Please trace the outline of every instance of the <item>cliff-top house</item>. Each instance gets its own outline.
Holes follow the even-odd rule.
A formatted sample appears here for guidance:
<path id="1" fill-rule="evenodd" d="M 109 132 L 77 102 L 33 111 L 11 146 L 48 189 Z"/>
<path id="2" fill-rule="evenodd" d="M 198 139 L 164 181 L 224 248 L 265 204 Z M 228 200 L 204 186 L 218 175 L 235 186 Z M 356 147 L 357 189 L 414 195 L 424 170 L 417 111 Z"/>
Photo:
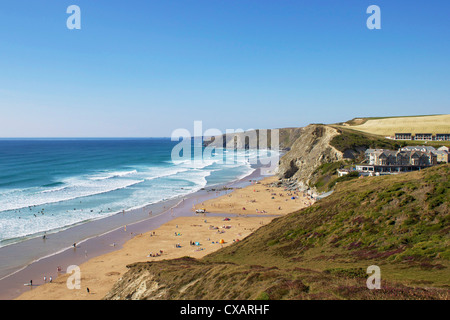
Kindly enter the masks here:
<path id="1" fill-rule="evenodd" d="M 365 153 L 365 160 L 362 164 L 356 165 L 356 171 L 357 171 L 364 175 L 375 175 L 396 173 L 413 171 L 436 165 L 438 162 L 437 150 L 432 147 L 424 146 L 415 146 L 411 147 L 406 147 L 402 148 L 397 151 L 393 150 L 379 149 L 367 149 Z M 447 162 L 448 160 L 448 152 L 447 154 Z"/>

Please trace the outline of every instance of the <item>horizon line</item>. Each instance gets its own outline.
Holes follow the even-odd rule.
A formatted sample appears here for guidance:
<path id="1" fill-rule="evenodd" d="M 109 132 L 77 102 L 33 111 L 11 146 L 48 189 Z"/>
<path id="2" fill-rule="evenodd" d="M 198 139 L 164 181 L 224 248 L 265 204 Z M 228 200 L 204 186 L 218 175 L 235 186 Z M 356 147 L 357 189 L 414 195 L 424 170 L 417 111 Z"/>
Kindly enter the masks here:
<path id="1" fill-rule="evenodd" d="M 171 139 L 171 137 L 162 136 L 158 137 L 157 136 L 153 137 L 0 137 L 0 140 L 15 139 L 13 140 L 22 139 L 162 139 L 164 138 Z"/>

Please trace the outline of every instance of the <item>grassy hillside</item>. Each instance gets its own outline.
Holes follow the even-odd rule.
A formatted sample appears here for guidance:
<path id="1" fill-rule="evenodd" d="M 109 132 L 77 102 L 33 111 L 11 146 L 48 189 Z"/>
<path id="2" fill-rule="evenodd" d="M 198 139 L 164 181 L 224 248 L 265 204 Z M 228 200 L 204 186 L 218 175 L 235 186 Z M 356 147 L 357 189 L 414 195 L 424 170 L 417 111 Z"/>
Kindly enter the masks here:
<path id="1" fill-rule="evenodd" d="M 385 136 L 394 136 L 395 133 L 430 133 L 434 134 L 441 133 L 450 133 L 450 115 L 445 115 L 414 116 L 408 117 L 364 118 L 355 118 L 343 124 L 344 126 L 348 126 L 352 129 L 368 133 Z"/>
<path id="2" fill-rule="evenodd" d="M 332 126 L 339 131 L 340 134 L 336 136 L 330 141 L 330 145 L 343 153 L 347 157 L 345 160 L 322 164 L 322 165 L 315 169 L 310 182 L 310 186 L 314 187 L 320 192 L 325 192 L 333 188 L 337 182 L 347 180 L 347 178 L 338 178 L 336 170 L 340 168 L 350 168 L 364 160 L 364 151 L 369 148 L 375 148 L 397 150 L 402 147 L 410 145 L 424 145 L 424 142 L 418 141 L 404 141 L 392 140 L 373 134 L 357 131 L 346 127 Z M 426 144 L 438 147 L 445 145 L 450 145 L 450 143 L 434 141 Z"/>
<path id="3" fill-rule="evenodd" d="M 340 135 L 334 137 L 330 144 L 340 151 L 344 153 L 350 150 L 359 150 L 364 151 L 369 148 L 375 148 L 396 150 L 407 145 L 410 142 L 393 140 L 384 138 L 374 134 L 366 133 L 361 132 L 346 128 L 334 126 L 339 131 Z"/>
<path id="4" fill-rule="evenodd" d="M 345 158 L 344 160 L 324 163 L 315 169 L 310 179 L 310 186 L 315 188 L 320 192 L 326 192 L 333 188 L 336 183 L 338 182 L 347 180 L 350 177 L 344 178 L 338 178 L 337 172 L 336 170 L 340 168 L 350 168 L 364 160 L 364 151 L 369 148 L 380 148 L 396 150 L 407 145 L 407 143 L 403 141 L 397 141 L 391 140 L 375 135 L 356 131 L 346 128 L 335 126 L 331 126 L 340 132 L 330 142 L 329 144 L 344 154 Z"/>
<path id="5" fill-rule="evenodd" d="M 207 256 L 199 261 L 188 258 L 150 263 L 141 263 L 130 266 L 130 270 L 106 298 L 222 299 L 450 299 L 450 198 L 449 165 L 442 165 L 420 171 L 393 176 L 369 177 L 338 183 L 333 194 L 308 208 L 276 219 L 243 240 Z M 367 290 L 366 285 L 366 270 L 371 264 L 381 267 L 382 290 Z M 144 282 L 146 289 L 141 289 Z"/>
<path id="6" fill-rule="evenodd" d="M 211 255 L 207 260 L 214 261 L 226 261 L 243 263 L 248 260 L 267 261 L 280 267 L 289 265 L 294 262 L 305 267 L 324 268 L 349 266 L 360 267 L 369 263 L 389 265 L 389 269 L 396 266 L 403 270 L 401 279 L 408 279 L 411 270 L 421 273 L 425 280 L 433 281 L 437 285 L 450 285 L 450 272 L 447 268 L 450 258 L 450 182 L 448 178 L 450 171 L 450 165 L 442 165 L 416 172 L 392 176 L 371 177 L 361 178 L 337 184 L 336 189 L 332 195 L 320 201 L 313 206 L 274 221 L 270 226 L 260 229 L 244 242 Z M 399 279 L 395 274 L 386 274 L 386 278 Z M 411 281 L 417 280 L 412 272 Z M 419 272 L 430 269 L 434 272 Z"/>

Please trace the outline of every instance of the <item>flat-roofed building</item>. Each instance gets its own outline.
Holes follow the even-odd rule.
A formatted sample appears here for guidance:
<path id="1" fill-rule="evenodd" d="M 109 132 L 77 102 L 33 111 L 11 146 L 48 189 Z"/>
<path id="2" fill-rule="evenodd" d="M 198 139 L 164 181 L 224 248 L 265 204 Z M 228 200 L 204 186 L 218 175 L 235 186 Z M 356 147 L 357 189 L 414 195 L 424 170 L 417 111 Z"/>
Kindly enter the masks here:
<path id="1" fill-rule="evenodd" d="M 338 177 L 341 177 L 346 175 L 350 173 L 350 170 L 348 169 L 337 169 Z"/>
<path id="2" fill-rule="evenodd" d="M 414 137 L 414 140 L 427 141 L 432 141 L 433 139 L 433 135 L 430 133 L 416 133 Z"/>
<path id="3" fill-rule="evenodd" d="M 410 133 L 395 133 L 395 139 L 398 140 L 412 140 L 412 134 Z"/>
<path id="4" fill-rule="evenodd" d="M 436 134 L 435 139 L 437 141 L 450 141 L 450 134 Z"/>

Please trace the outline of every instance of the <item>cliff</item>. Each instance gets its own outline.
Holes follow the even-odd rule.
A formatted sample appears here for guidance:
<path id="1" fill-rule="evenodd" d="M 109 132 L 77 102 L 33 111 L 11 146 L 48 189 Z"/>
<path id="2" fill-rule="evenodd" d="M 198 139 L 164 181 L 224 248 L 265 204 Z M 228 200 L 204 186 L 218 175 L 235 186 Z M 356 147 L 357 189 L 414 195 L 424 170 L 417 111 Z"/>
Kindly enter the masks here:
<path id="1" fill-rule="evenodd" d="M 281 179 L 289 179 L 296 180 L 300 186 L 306 187 L 310 185 L 310 182 L 314 172 L 321 164 L 344 160 L 344 153 L 338 150 L 330 144 L 333 138 L 339 134 L 338 130 L 329 126 L 313 124 L 304 128 L 303 132 L 293 143 L 290 151 L 283 156 L 280 160 L 278 174 Z"/>
<path id="2" fill-rule="evenodd" d="M 288 179 L 291 183 L 294 182 L 301 188 L 310 188 L 319 192 L 327 191 L 333 188 L 338 179 L 336 169 L 343 168 L 350 168 L 355 164 L 364 160 L 364 151 L 369 148 L 382 148 L 395 150 L 407 144 L 403 141 L 398 141 L 386 139 L 377 135 L 356 131 L 338 126 L 334 125 L 323 125 L 313 124 L 304 128 L 301 135 L 293 142 L 290 150 L 280 159 L 278 175 L 280 179 Z"/>
<path id="3" fill-rule="evenodd" d="M 450 266 L 449 207 L 450 200 L 449 165 L 442 165 L 419 171 L 397 175 L 355 179 L 337 184 L 333 194 L 310 207 L 273 220 L 270 224 L 263 226 L 244 239 L 198 260 L 186 258 L 128 265 L 129 270 L 116 284 L 104 299 L 321 299 L 446 299 L 450 297 L 448 270 Z M 381 266 L 382 288 L 378 290 L 368 290 L 366 286 L 366 268 L 371 265 Z"/>
<path id="4" fill-rule="evenodd" d="M 266 130 L 251 130 L 243 132 L 239 132 L 226 135 L 226 134 L 205 139 L 204 146 L 223 148 L 232 147 L 239 149 L 254 148 L 261 148 L 260 144 L 266 144 L 266 147 L 272 148 L 272 129 Z M 302 134 L 303 128 L 289 128 L 273 129 L 278 131 L 279 150 L 289 150 L 298 137 Z"/>
<path id="5" fill-rule="evenodd" d="M 283 132 L 284 146 L 290 150 L 280 160 L 279 177 L 309 187 L 334 187 L 334 192 L 310 207 L 276 219 L 241 241 L 198 260 L 186 258 L 128 265 L 129 270 L 116 284 L 104 299 L 394 299 L 450 299 L 448 271 L 450 258 L 449 217 L 450 189 L 449 180 L 450 165 L 443 165 L 405 174 L 358 179 L 349 175 L 347 182 L 335 176 L 335 169 L 361 160 L 362 152 L 367 148 L 398 148 L 404 143 L 331 125 L 312 124 L 304 128 L 291 129 Z M 381 290 L 368 290 L 366 286 L 366 268 L 371 265 L 381 266 L 383 278 Z"/>
<path id="6" fill-rule="evenodd" d="M 336 169 L 341 167 L 350 166 L 356 162 L 362 161 L 364 157 L 364 151 L 368 148 L 378 148 L 397 149 L 406 143 L 387 139 L 376 135 L 360 132 L 334 125 L 312 124 L 302 128 L 288 128 L 278 129 L 279 148 L 287 152 L 280 160 L 278 170 L 278 177 L 288 183 L 289 186 L 295 185 L 303 189 L 311 188 L 315 191 L 328 191 L 333 187 L 337 179 Z M 267 142 L 267 147 L 272 147 L 272 130 L 254 130 L 245 132 L 213 137 L 210 141 L 206 140 L 205 145 L 212 147 L 234 147 L 239 149 L 260 147 L 259 141 Z"/>

